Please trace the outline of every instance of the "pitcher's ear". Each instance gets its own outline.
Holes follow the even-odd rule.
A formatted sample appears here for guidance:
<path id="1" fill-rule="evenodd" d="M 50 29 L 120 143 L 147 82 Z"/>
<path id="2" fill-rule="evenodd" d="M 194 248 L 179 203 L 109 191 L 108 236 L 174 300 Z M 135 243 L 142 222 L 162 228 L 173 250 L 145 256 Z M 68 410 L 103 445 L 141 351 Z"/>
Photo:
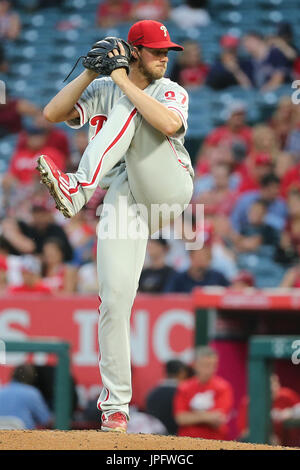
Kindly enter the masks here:
<path id="1" fill-rule="evenodd" d="M 139 57 L 139 51 L 137 47 L 135 46 L 133 46 L 132 49 L 132 56 L 136 59 L 140 58 Z"/>

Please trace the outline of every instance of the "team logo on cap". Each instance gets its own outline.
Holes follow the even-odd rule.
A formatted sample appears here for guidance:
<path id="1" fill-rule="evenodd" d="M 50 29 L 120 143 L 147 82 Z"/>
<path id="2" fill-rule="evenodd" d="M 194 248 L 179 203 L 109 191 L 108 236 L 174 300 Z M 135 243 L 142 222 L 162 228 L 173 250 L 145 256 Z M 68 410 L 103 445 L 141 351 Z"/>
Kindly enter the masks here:
<path id="1" fill-rule="evenodd" d="M 167 29 L 163 24 L 160 28 L 164 33 L 164 37 L 167 37 Z"/>

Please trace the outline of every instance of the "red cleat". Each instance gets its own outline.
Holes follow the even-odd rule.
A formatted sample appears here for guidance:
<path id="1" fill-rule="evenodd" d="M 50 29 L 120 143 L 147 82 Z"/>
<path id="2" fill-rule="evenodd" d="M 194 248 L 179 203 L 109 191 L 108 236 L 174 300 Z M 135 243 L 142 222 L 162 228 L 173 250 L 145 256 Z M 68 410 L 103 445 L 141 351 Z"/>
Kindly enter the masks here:
<path id="1" fill-rule="evenodd" d="M 45 155 L 41 155 L 38 159 L 38 164 L 37 169 L 40 173 L 41 177 L 41 181 L 48 187 L 50 193 L 55 200 L 57 209 L 61 211 L 65 217 L 73 217 L 76 213 L 73 204 L 71 196 L 69 192 L 69 177 L 58 168 L 51 158 Z"/>
<path id="2" fill-rule="evenodd" d="M 102 419 L 101 430 L 103 431 L 126 432 L 127 430 L 127 419 L 124 413 L 122 412 L 118 412 L 112 413 L 109 415 L 107 417 L 103 411 L 102 415 Z"/>

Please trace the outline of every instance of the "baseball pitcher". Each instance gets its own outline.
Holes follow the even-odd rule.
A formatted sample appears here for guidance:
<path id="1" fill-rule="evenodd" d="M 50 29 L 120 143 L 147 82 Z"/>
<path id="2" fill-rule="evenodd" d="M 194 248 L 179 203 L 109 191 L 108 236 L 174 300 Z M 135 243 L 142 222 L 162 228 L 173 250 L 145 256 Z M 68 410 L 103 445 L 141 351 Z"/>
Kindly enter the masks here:
<path id="1" fill-rule="evenodd" d="M 181 51 L 182 47 L 172 42 L 166 27 L 157 21 L 145 20 L 133 24 L 128 35 L 128 43 L 121 39 L 109 37 L 97 42 L 83 60 L 85 70 L 57 94 L 45 108 L 44 114 L 51 123 L 64 121 L 76 130 L 89 121 L 90 141 L 82 157 L 76 174 L 63 173 L 46 154 L 39 157 L 38 166 L 42 182 L 46 184 L 56 203 L 58 209 L 67 217 L 72 217 L 87 203 L 98 186 L 107 189 L 98 227 L 97 264 L 100 303 L 99 328 L 100 370 L 103 386 L 98 402 L 98 407 L 102 412 L 101 429 L 105 431 L 126 431 L 131 397 L 130 330 L 130 315 L 145 257 L 148 236 L 179 216 L 190 201 L 193 189 L 193 171 L 188 153 L 184 147 L 184 136 L 187 128 L 188 98 L 187 92 L 180 86 L 164 77 L 167 67 L 169 50 Z M 154 209 L 161 206 L 169 207 L 171 211 L 160 211 L 158 217 L 153 217 Z M 107 226 L 114 226 L 115 232 L 107 234 Z M 137 229 L 124 233 L 124 226 Z"/>

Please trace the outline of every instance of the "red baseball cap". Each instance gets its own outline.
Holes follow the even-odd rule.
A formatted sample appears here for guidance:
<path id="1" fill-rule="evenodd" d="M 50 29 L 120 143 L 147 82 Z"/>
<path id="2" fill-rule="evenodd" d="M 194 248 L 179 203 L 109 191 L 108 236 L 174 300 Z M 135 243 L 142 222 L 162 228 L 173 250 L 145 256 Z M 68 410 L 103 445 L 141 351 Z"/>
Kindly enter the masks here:
<path id="1" fill-rule="evenodd" d="M 262 153 L 260 153 L 255 156 L 255 165 L 259 165 L 257 166 L 264 165 L 271 165 L 272 163 L 272 157 L 268 154 Z"/>
<path id="2" fill-rule="evenodd" d="M 227 35 L 222 36 L 220 43 L 222 47 L 227 48 L 236 48 L 239 44 L 239 39 L 236 37 L 232 35 L 227 34 Z"/>
<path id="3" fill-rule="evenodd" d="M 170 40 L 170 36 L 166 27 L 161 23 L 156 21 L 150 20 L 143 20 L 135 23 L 130 29 L 128 35 L 128 41 L 134 46 L 142 45 L 142 46 L 150 48 L 161 49 L 167 48 L 173 50 L 181 51 L 185 49 L 178 44 L 174 43 Z"/>

